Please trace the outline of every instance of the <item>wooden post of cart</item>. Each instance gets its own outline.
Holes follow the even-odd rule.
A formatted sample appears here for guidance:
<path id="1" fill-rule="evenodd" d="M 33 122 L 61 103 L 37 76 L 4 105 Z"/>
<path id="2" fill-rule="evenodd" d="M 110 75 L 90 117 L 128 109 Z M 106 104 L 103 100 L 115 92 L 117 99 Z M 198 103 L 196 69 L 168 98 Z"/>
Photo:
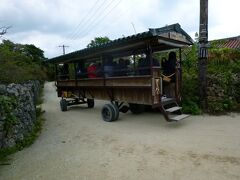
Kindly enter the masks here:
<path id="1" fill-rule="evenodd" d="M 199 70 L 199 88 L 200 98 L 204 112 L 205 111 L 207 110 L 207 69 L 208 47 L 208 0 L 200 0 L 200 17 L 199 36 L 199 52 L 198 56 Z"/>

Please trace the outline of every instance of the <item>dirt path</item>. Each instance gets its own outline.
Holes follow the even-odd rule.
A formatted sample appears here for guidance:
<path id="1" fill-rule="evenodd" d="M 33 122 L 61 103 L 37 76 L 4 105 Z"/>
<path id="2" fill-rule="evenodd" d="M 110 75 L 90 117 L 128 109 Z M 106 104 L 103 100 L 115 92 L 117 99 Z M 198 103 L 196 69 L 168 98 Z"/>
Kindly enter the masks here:
<path id="1" fill-rule="evenodd" d="M 146 113 L 141 115 L 121 114 L 118 121 L 111 123 L 107 123 L 101 120 L 100 111 L 104 103 L 103 101 L 97 101 L 95 109 L 88 109 L 84 106 L 71 108 L 68 112 L 62 112 L 59 110 L 58 101 L 53 83 L 46 83 L 45 88 L 45 102 L 42 108 L 46 111 L 45 116 L 47 120 L 44 125 L 42 133 L 36 142 L 30 147 L 13 155 L 11 165 L 1 167 L 0 172 L 0 180 L 10 179 L 17 180 L 47 179 L 54 180 L 65 179 L 100 180 L 119 179 L 124 180 L 128 179 L 135 180 L 143 179 L 145 180 L 174 179 L 178 180 L 195 179 L 203 180 L 204 179 L 218 180 L 229 179 L 240 179 L 240 115 L 234 114 L 230 116 L 222 116 L 218 117 L 210 116 L 193 116 L 179 123 L 167 123 L 160 114 L 154 113 Z"/>

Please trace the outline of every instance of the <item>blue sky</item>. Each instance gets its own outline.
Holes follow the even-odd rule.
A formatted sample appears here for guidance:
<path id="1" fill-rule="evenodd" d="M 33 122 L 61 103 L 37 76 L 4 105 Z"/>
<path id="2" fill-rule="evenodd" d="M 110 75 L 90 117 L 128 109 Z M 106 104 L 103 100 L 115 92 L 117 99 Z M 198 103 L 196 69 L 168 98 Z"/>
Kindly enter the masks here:
<path id="1" fill-rule="evenodd" d="M 134 34 L 133 23 L 137 32 L 141 32 L 146 31 L 150 28 L 155 28 L 164 26 L 168 24 L 180 23 L 183 29 L 194 38 L 194 33 L 199 31 L 199 0 L 107 0 L 87 0 L 89 1 L 78 0 L 1 0 L 0 13 L 0 26 L 6 26 L 11 25 L 12 27 L 4 37 L 17 43 L 26 43 L 33 44 L 45 51 L 45 56 L 49 58 L 56 56 L 61 55 L 62 51 L 58 46 L 64 44 L 68 46 L 66 53 L 84 48 L 94 37 L 103 36 L 107 36 L 111 39 L 115 39 L 124 36 Z M 240 27 L 239 14 L 240 0 L 209 0 L 209 40 L 240 35 Z"/>

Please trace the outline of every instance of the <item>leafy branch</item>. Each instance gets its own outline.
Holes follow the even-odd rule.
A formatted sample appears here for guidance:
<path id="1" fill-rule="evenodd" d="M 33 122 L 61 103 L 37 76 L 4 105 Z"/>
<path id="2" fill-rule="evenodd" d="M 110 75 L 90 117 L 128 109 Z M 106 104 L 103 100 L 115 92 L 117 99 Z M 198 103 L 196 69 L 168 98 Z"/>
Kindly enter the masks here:
<path id="1" fill-rule="evenodd" d="M 6 31 L 12 27 L 10 26 L 5 26 L 7 27 L 3 26 L 5 27 L 0 27 L 0 37 L 1 37 L 8 32 Z"/>

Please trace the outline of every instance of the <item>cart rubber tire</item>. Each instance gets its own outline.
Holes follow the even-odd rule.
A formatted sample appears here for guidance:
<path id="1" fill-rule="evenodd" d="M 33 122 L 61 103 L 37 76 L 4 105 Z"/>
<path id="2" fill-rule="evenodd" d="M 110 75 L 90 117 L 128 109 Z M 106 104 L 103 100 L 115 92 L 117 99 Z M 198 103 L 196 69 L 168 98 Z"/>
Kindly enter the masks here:
<path id="1" fill-rule="evenodd" d="M 60 105 L 61 111 L 67 111 L 67 103 L 66 99 L 61 99 L 60 101 Z"/>
<path id="2" fill-rule="evenodd" d="M 129 103 L 129 107 L 130 111 L 134 114 L 139 114 L 144 112 L 145 110 L 145 109 L 144 105 L 141 104 Z"/>
<path id="3" fill-rule="evenodd" d="M 112 105 L 110 104 L 105 104 L 103 107 L 101 112 L 103 120 L 107 122 L 111 122 L 115 120 L 115 110 L 114 110 Z"/>
<path id="4" fill-rule="evenodd" d="M 93 108 L 95 104 L 94 101 L 94 99 L 87 99 L 87 102 L 88 108 Z"/>
<path id="5" fill-rule="evenodd" d="M 109 104 L 111 105 L 113 109 L 115 114 L 114 121 L 117 120 L 118 120 L 119 116 L 119 109 L 117 105 L 115 104 Z"/>

